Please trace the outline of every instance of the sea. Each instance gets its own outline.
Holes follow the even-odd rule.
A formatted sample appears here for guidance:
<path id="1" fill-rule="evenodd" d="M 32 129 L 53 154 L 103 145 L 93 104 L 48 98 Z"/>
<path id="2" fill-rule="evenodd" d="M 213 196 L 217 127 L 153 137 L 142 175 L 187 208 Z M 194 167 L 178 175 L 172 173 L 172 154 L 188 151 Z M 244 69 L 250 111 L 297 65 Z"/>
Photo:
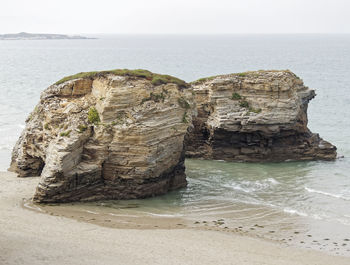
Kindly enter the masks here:
<path id="1" fill-rule="evenodd" d="M 80 72 L 123 68 L 134 69 L 147 69 L 154 72 L 173 75 L 189 82 L 207 76 L 264 69 L 289 69 L 302 78 L 307 86 L 316 90 L 317 97 L 310 102 L 308 111 L 309 128 L 337 146 L 339 158 L 335 161 L 264 163 L 242 163 L 186 159 L 186 169 L 188 187 L 162 196 L 142 200 L 101 202 L 69 205 L 74 211 L 106 216 L 121 217 L 129 223 L 135 222 L 139 224 L 150 218 L 160 218 L 166 223 L 176 220 L 180 229 L 184 225 L 201 229 L 211 229 L 259 237 L 286 245 L 325 251 L 332 254 L 350 256 L 350 35 L 295 34 L 291 35 L 96 35 L 97 39 L 77 40 L 32 40 L 0 41 L 0 171 L 6 171 L 9 166 L 12 149 L 25 125 L 25 119 L 38 102 L 41 91 L 63 77 Z"/>

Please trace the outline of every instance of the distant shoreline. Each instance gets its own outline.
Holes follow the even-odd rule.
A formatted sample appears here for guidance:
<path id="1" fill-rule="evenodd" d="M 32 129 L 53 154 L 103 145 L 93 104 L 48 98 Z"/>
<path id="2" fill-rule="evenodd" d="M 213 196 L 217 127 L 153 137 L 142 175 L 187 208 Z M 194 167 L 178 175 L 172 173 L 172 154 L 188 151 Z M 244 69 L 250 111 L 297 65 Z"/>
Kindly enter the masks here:
<path id="1" fill-rule="evenodd" d="M 8 34 L 0 34 L 0 40 L 59 40 L 66 39 L 70 40 L 81 39 L 97 39 L 78 35 L 74 35 L 54 34 L 50 34 L 32 33 L 20 32 L 22 33 Z"/>

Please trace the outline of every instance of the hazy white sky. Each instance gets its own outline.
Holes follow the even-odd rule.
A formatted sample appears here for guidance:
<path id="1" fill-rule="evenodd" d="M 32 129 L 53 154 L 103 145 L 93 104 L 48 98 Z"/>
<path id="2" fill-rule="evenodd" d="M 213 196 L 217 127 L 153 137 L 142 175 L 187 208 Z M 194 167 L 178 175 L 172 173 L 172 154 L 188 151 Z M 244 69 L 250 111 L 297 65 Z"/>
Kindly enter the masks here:
<path id="1" fill-rule="evenodd" d="M 41 33 L 167 33 L 196 33 L 200 34 L 225 33 L 350 33 L 350 0 L 169 0 L 60 0 L 1 0 L 0 7 L 0 33 L 9 33 L 23 31 Z"/>

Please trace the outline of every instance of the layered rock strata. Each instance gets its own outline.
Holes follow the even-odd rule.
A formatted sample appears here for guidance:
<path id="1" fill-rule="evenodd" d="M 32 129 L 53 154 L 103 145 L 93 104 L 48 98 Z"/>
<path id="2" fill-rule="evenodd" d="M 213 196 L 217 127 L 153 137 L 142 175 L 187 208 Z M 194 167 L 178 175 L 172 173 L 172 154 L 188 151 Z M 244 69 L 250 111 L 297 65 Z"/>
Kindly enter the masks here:
<path id="1" fill-rule="evenodd" d="M 309 101 L 315 96 L 315 92 L 304 85 L 301 79 L 289 71 L 261 71 L 217 76 L 203 79 L 188 84 L 181 80 L 167 75 L 158 75 L 145 70 L 114 70 L 112 71 L 82 73 L 64 78 L 42 92 L 40 101 L 26 121 L 26 126 L 13 151 L 10 170 L 18 173 L 19 177 L 40 176 L 40 180 L 34 196 L 35 202 L 59 202 L 143 198 L 163 194 L 171 190 L 186 186 L 184 156 L 208 159 L 255 162 L 297 160 L 335 160 L 337 148 L 310 131 L 307 127 L 307 109 Z"/>
<path id="2" fill-rule="evenodd" d="M 311 133 L 307 126 L 307 109 L 309 101 L 315 97 L 315 91 L 304 86 L 303 81 L 290 71 L 258 71 L 237 74 L 223 75 L 201 79 L 192 83 L 192 88 L 196 95 L 198 116 L 193 119 L 194 130 L 187 136 L 186 147 L 186 156 L 231 161 L 246 161 L 255 162 L 297 160 L 332 160 L 336 158 L 336 147 L 324 140 L 317 134 Z"/>
<path id="3" fill-rule="evenodd" d="M 194 108 L 193 95 L 185 82 L 169 76 L 155 74 L 142 70 L 117 70 L 108 72 L 92 73 L 83 73 L 66 78 L 51 86 L 42 93 L 40 102 L 29 116 L 26 126 L 13 151 L 10 170 L 17 172 L 20 177 L 40 176 L 40 181 L 34 196 L 35 202 L 55 202 L 84 201 L 106 199 L 125 199 L 142 198 L 166 193 L 171 190 L 186 186 L 184 159 L 184 137 L 191 122 Z"/>

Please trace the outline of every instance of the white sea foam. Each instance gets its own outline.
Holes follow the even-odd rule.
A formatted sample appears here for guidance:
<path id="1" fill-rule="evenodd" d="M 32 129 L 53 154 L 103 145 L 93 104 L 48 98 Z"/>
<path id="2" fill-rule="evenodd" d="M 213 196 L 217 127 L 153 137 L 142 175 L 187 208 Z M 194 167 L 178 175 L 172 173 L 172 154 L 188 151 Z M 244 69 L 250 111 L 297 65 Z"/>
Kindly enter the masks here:
<path id="1" fill-rule="evenodd" d="M 273 178 L 269 178 L 266 180 L 272 184 L 272 185 L 276 185 L 280 184 L 278 181 Z"/>
<path id="2" fill-rule="evenodd" d="M 305 217 L 309 215 L 303 212 L 301 212 L 297 210 L 289 208 L 285 208 L 282 210 L 286 213 L 292 214 L 293 215 L 297 215 Z"/>
<path id="3" fill-rule="evenodd" d="M 85 212 L 93 214 L 98 215 L 99 213 L 87 210 L 85 210 Z"/>
<path id="4" fill-rule="evenodd" d="M 322 220 L 323 218 L 321 216 L 317 214 L 313 214 L 312 217 L 314 219 L 318 220 Z"/>
<path id="5" fill-rule="evenodd" d="M 273 178 L 267 178 L 267 179 L 252 181 L 245 180 L 240 183 L 235 183 L 222 185 L 225 187 L 240 191 L 247 193 L 255 192 L 256 191 L 268 189 L 280 184 L 278 181 Z"/>
<path id="6" fill-rule="evenodd" d="M 350 225 L 350 224 L 349 220 L 344 219 L 340 218 L 335 219 L 342 224 L 348 226 Z"/>
<path id="7" fill-rule="evenodd" d="M 242 191 L 246 193 L 254 192 L 256 190 L 253 188 L 245 188 L 238 184 L 233 184 L 235 185 L 223 185 L 229 188 L 231 188 L 235 190 Z"/>
<path id="8" fill-rule="evenodd" d="M 110 213 L 108 214 L 112 216 L 123 217 L 133 217 L 137 218 L 141 217 L 141 216 L 126 214 L 118 214 Z"/>
<path id="9" fill-rule="evenodd" d="M 29 204 L 27 201 L 26 204 L 25 202 L 23 206 L 30 209 L 37 210 L 42 212 L 43 211 L 40 207 L 32 206 L 34 205 L 29 205 Z"/>
<path id="10" fill-rule="evenodd" d="M 318 190 L 313 189 L 311 188 L 305 187 L 305 190 L 311 193 L 315 193 L 323 195 L 330 197 L 337 198 L 337 199 L 341 199 L 345 200 L 350 201 L 350 198 L 348 197 L 346 197 L 341 194 L 335 194 L 331 193 Z"/>
<path id="11" fill-rule="evenodd" d="M 166 217 L 170 218 L 184 216 L 180 214 L 158 214 L 152 213 L 148 212 L 150 213 L 146 213 L 152 216 L 165 217 Z"/>

